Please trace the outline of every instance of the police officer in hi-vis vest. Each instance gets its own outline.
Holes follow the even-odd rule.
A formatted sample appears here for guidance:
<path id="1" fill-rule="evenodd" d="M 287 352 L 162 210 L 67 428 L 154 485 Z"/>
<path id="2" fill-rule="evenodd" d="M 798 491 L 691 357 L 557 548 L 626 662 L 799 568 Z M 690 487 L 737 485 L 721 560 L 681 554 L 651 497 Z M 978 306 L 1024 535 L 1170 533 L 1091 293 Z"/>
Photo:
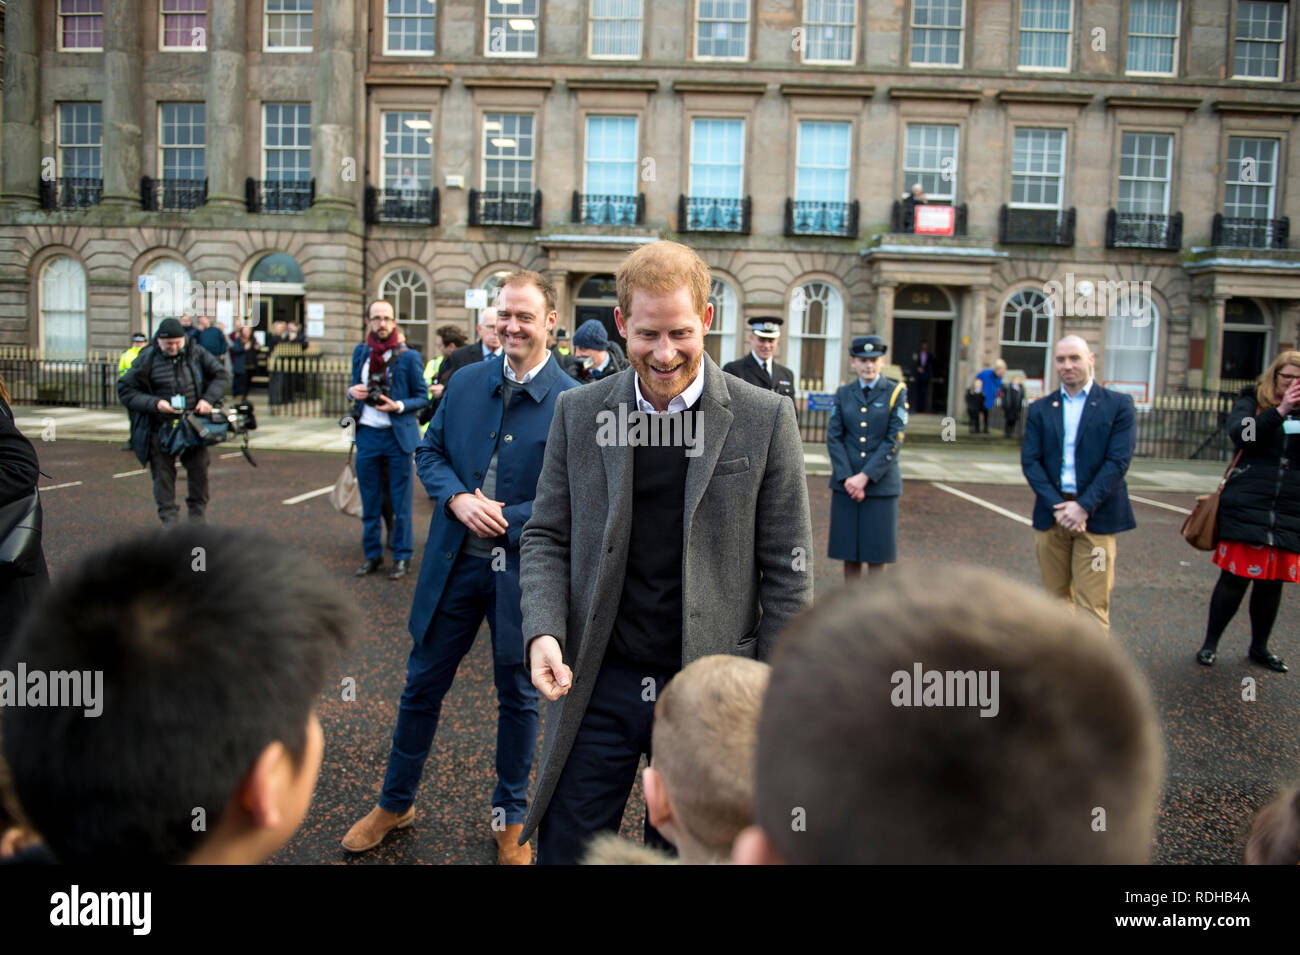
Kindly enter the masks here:
<path id="1" fill-rule="evenodd" d="M 870 335 L 854 338 L 849 351 L 855 380 L 838 388 L 827 428 L 827 443 L 833 470 L 831 481 L 832 497 L 828 557 L 845 562 L 845 579 L 858 578 L 864 562 L 872 573 L 897 560 L 898 501 L 903 487 L 897 459 L 908 418 L 908 398 L 905 384 L 888 379 L 881 373 L 887 348 L 880 336 Z"/>
<path id="2" fill-rule="evenodd" d="M 775 362 L 774 357 L 779 342 L 783 320 L 779 317 L 768 317 L 753 317 L 748 320 L 751 330 L 749 335 L 750 353 L 743 358 L 724 364 L 722 370 L 761 388 L 796 399 L 796 379 L 792 370 Z"/>

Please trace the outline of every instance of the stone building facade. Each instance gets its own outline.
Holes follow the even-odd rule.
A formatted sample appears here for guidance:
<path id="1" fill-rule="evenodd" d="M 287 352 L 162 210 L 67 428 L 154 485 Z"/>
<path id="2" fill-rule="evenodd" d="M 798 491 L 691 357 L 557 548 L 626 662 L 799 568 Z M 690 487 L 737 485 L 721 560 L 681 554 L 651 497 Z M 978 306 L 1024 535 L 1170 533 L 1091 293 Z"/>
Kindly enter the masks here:
<path id="1" fill-rule="evenodd" d="M 935 360 L 930 409 L 955 411 L 969 377 L 998 358 L 1051 388 L 1050 341 L 1074 331 L 1098 354 L 1098 375 L 1142 399 L 1252 376 L 1273 353 L 1300 340 L 1300 258 L 1288 230 L 1300 206 L 1300 35 L 1294 3 L 1168 0 L 330 0 L 11 0 L 6 6 L 0 193 L 0 343 L 61 350 L 115 349 L 182 301 L 170 288 L 203 288 L 205 311 L 226 294 L 234 314 L 258 323 L 295 318 L 329 354 L 345 355 L 359 338 L 367 298 L 394 299 L 410 340 L 424 351 L 438 324 L 474 324 L 466 293 L 519 265 L 545 272 L 558 286 L 562 327 L 596 316 L 612 327 L 612 274 L 631 247 L 664 236 L 691 243 L 714 269 L 716 317 L 708 348 L 723 361 L 745 354 L 745 318 L 781 314 L 787 323 L 779 357 L 798 371 L 804 391 L 829 391 L 848 375 L 847 344 L 855 334 L 882 333 L 904 373 L 925 340 Z M 928 195 L 923 208 L 900 201 L 917 181 Z"/>

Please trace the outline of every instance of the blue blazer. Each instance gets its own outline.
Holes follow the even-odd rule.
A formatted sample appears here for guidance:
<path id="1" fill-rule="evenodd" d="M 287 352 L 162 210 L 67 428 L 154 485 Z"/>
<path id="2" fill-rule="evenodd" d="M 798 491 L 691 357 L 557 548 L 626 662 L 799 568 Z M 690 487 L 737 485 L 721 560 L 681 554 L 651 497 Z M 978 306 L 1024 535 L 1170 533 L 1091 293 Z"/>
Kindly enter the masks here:
<path id="1" fill-rule="evenodd" d="M 1131 462 L 1136 443 L 1135 410 L 1131 396 L 1106 389 L 1094 380 L 1079 422 L 1075 453 L 1075 467 L 1078 504 L 1088 513 L 1087 529 L 1090 533 L 1112 534 L 1136 527 L 1124 476 Z M 1022 470 L 1036 495 L 1032 526 L 1037 530 L 1049 530 L 1055 523 L 1053 506 L 1064 500 L 1060 487 L 1064 441 L 1064 412 L 1059 388 L 1030 404 L 1021 451 Z"/>
<path id="2" fill-rule="evenodd" d="M 880 375 L 866 394 L 857 378 L 839 388 L 835 395 L 835 403 L 827 427 L 827 446 L 832 465 L 831 490 L 845 495 L 844 480 L 860 472 L 865 472 L 870 479 L 864 493 L 868 496 L 899 496 L 902 490 L 902 481 L 898 463 L 898 456 L 908 418 L 908 396 L 905 386 L 899 394 L 891 411 L 889 399 L 898 383 Z"/>
<path id="3" fill-rule="evenodd" d="M 429 403 L 427 387 L 423 379 L 423 362 L 418 351 L 406 347 L 400 354 L 390 370 L 390 392 L 392 400 L 403 402 L 404 411 L 400 414 L 390 413 L 393 433 L 402 451 L 407 454 L 413 453 L 420 444 L 420 433 L 416 413 Z M 352 359 L 352 385 L 362 384 L 361 373 L 369 354 L 369 347 L 363 342 L 356 346 Z M 359 418 L 364 403 L 357 401 L 355 405 L 355 413 Z"/>
<path id="4" fill-rule="evenodd" d="M 417 645 L 424 639 L 468 530 L 446 507 L 453 495 L 481 488 L 494 450 L 498 450 L 496 499 L 506 503 L 502 513 L 508 524 L 505 569 L 497 573 L 493 606 L 494 658 L 498 666 L 524 663 L 519 572 L 519 542 L 525 524 L 531 516 L 556 400 L 560 392 L 580 386 L 551 356 L 540 372 L 515 397 L 503 414 L 503 359 L 498 358 L 466 365 L 451 378 L 415 457 L 416 472 L 435 505 L 408 626 Z"/>

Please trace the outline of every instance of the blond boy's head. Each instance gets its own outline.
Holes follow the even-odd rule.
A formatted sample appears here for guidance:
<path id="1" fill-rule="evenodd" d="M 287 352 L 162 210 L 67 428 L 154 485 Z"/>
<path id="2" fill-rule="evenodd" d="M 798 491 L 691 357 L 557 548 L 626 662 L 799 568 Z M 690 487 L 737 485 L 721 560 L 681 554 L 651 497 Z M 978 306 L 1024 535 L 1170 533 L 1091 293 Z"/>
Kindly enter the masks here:
<path id="1" fill-rule="evenodd" d="M 727 859 L 735 836 L 752 822 L 754 753 L 758 718 L 771 669 L 767 664 L 736 656 L 707 656 L 688 665 L 666 685 L 656 705 L 652 743 L 653 759 L 643 779 L 650 822 L 677 848 L 684 863 L 719 861 Z"/>

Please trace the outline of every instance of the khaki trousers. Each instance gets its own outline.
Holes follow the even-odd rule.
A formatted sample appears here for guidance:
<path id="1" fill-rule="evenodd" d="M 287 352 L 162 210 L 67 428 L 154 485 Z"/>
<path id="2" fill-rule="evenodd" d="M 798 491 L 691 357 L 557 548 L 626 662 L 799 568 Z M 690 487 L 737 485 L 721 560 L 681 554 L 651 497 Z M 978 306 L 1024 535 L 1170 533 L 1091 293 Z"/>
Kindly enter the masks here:
<path id="1" fill-rule="evenodd" d="M 1051 595 L 1070 603 L 1076 610 L 1089 613 L 1109 635 L 1110 596 L 1115 577 L 1116 536 L 1073 531 L 1057 524 L 1047 531 L 1035 531 L 1037 556 L 1044 589 Z"/>

